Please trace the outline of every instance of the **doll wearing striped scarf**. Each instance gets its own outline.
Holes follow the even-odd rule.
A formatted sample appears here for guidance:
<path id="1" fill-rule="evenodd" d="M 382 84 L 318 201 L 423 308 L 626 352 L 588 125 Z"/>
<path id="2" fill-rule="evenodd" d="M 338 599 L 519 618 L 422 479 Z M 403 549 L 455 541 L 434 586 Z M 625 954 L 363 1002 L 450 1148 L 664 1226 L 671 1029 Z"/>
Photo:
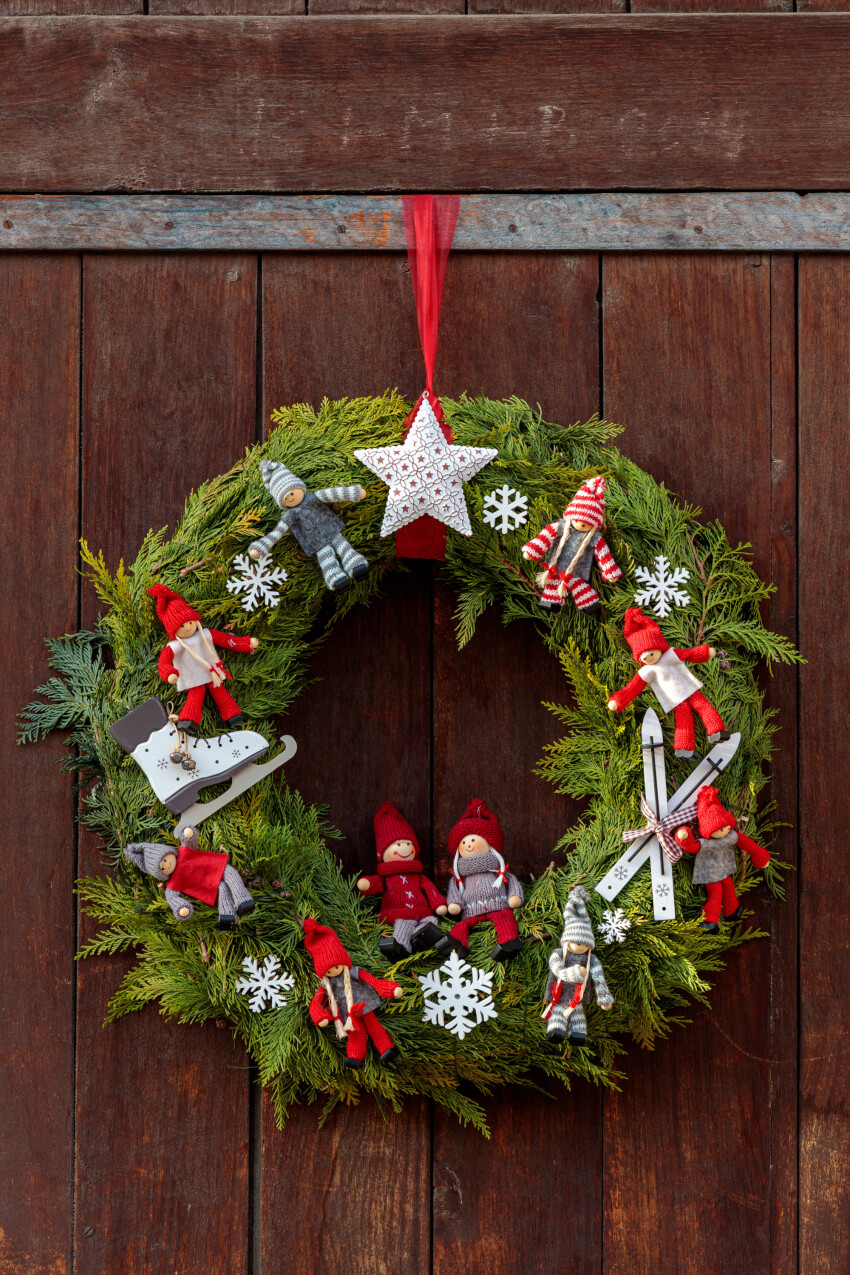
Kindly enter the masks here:
<path id="1" fill-rule="evenodd" d="M 521 549 L 525 560 L 546 562 L 545 568 L 535 579 L 542 592 L 540 606 L 546 610 L 563 605 L 569 592 L 579 610 L 589 613 L 597 611 L 601 605 L 600 596 L 589 582 L 594 559 L 606 581 L 612 582 L 620 578 L 622 574 L 603 537 L 605 481 L 601 476 L 589 480 L 579 489 L 565 510 L 561 519 L 546 526 Z"/>

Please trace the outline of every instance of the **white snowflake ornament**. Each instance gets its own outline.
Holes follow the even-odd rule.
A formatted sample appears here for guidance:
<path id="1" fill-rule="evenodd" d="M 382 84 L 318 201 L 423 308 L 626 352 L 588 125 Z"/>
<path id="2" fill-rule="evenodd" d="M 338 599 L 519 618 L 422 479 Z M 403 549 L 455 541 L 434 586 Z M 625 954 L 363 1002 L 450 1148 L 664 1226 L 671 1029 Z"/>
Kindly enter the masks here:
<path id="1" fill-rule="evenodd" d="M 665 618 L 670 612 L 673 606 L 687 606 L 690 601 L 688 593 L 678 587 L 690 578 L 690 572 L 684 568 L 671 569 L 671 565 L 665 555 L 659 553 L 654 560 L 655 572 L 637 566 L 635 573 L 639 581 L 648 587 L 635 594 L 634 601 L 637 606 L 650 606 L 660 618 Z"/>
<path id="2" fill-rule="evenodd" d="M 234 560 L 234 567 L 242 574 L 233 576 L 227 581 L 226 588 L 231 593 L 244 593 L 242 608 L 245 612 L 250 612 L 261 604 L 276 606 L 280 600 L 280 594 L 276 586 L 282 583 L 288 578 L 284 568 L 272 567 L 270 557 L 265 557 L 255 562 L 247 555 L 238 555 Z"/>
<path id="3" fill-rule="evenodd" d="M 503 535 L 515 530 L 526 523 L 528 498 L 515 489 L 505 484 L 490 492 L 485 498 L 484 503 L 483 519 L 486 524 L 500 531 Z"/>
<path id="4" fill-rule="evenodd" d="M 439 969 L 418 977 L 423 989 L 424 1005 L 423 1021 L 443 1027 L 462 1041 L 476 1025 L 497 1017 L 497 1011 L 492 999 L 492 973 L 483 971 L 462 960 L 454 950 L 448 959 Z"/>
<path id="5" fill-rule="evenodd" d="M 262 961 L 247 957 L 243 963 L 244 976 L 236 981 L 235 985 L 237 990 L 249 997 L 249 1008 L 256 1014 L 266 1008 L 266 1001 L 269 1008 L 283 1008 L 287 1003 L 287 997 L 283 994 L 293 989 L 295 981 L 292 975 L 280 969 L 278 958 L 268 954 Z"/>
<path id="6" fill-rule="evenodd" d="M 385 538 L 426 513 L 465 536 L 472 535 L 463 485 L 498 454 L 496 449 L 470 447 L 447 443 L 426 394 L 423 399 L 403 444 L 376 448 L 355 450 L 354 455 L 386 484 L 389 491 L 380 535 Z"/>
<path id="7" fill-rule="evenodd" d="M 625 941 L 626 935 L 631 926 L 631 922 L 626 916 L 622 907 L 615 910 L 607 909 L 602 913 L 602 921 L 598 928 L 601 936 L 606 944 Z"/>

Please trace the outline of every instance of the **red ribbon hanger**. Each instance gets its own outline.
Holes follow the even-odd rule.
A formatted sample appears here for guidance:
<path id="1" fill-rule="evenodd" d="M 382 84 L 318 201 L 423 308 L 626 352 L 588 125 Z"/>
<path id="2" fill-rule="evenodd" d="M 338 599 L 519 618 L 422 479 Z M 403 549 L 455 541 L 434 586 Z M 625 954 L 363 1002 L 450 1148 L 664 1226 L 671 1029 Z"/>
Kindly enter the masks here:
<path id="1" fill-rule="evenodd" d="M 426 388 L 404 423 L 404 437 L 408 432 L 426 391 L 446 442 L 453 442 L 453 436 L 432 388 L 438 341 L 440 308 L 447 263 L 459 211 L 460 195 L 409 195 L 401 197 L 406 241 L 419 331 L 426 372 Z M 439 559 L 445 558 L 446 526 L 429 515 L 424 515 L 396 532 L 396 557 Z"/>

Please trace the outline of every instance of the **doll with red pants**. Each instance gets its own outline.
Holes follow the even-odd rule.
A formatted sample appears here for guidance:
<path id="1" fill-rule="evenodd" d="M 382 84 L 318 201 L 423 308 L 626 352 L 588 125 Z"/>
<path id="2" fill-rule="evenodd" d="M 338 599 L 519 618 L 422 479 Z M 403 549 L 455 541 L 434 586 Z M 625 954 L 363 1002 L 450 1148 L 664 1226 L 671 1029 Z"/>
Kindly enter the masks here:
<path id="1" fill-rule="evenodd" d="M 381 979 L 362 969 L 352 966 L 351 959 L 335 932 L 312 918 L 303 921 L 305 945 L 312 958 L 315 972 L 322 985 L 313 997 L 309 1009 L 310 1016 L 316 1027 L 325 1028 L 333 1020 L 338 1038 L 346 1041 L 346 1066 L 357 1069 L 364 1065 L 369 1039 L 373 1044 L 383 1064 L 392 1061 L 398 1053 L 393 1041 L 376 1016 L 383 999 L 400 999 L 403 989 L 392 980 Z"/>
<path id="2" fill-rule="evenodd" d="M 252 654 L 258 646 L 257 639 L 204 628 L 198 613 L 180 595 L 163 585 L 157 584 L 146 591 L 156 599 L 157 614 L 171 640 L 161 652 L 158 662 L 158 671 L 163 681 L 188 694 L 176 728 L 190 735 L 197 735 L 205 696 L 209 692 L 227 729 L 233 729 L 242 723 L 241 709 L 223 684 L 230 676 L 217 653 L 216 644 L 237 652 Z"/>
<path id="3" fill-rule="evenodd" d="M 705 785 L 699 791 L 697 799 L 697 817 L 701 839 L 695 839 L 689 827 L 681 827 L 675 835 L 684 852 L 696 855 L 692 879 L 693 884 L 705 886 L 707 896 L 701 928 L 711 933 L 718 933 L 721 910 L 726 920 L 732 922 L 739 920 L 743 910 L 735 894 L 733 875 L 736 870 L 735 846 L 748 854 L 757 870 L 763 868 L 770 862 L 770 853 L 738 830 L 734 817 L 721 805 L 717 789 Z"/>
<path id="4" fill-rule="evenodd" d="M 436 951 L 447 957 L 453 950 L 465 957 L 468 953 L 470 931 L 473 926 L 489 922 L 494 927 L 497 942 L 490 959 L 502 962 L 513 959 L 523 950 L 515 913 L 522 905 L 524 897 L 522 886 L 503 859 L 504 835 L 498 819 L 479 798 L 469 803 L 463 816 L 454 826 L 449 835 L 449 852 L 453 857 L 452 875 L 447 892 L 448 913 L 458 921 L 434 946 Z"/>
<path id="5" fill-rule="evenodd" d="M 675 724 L 674 746 L 676 757 L 693 758 L 695 749 L 694 709 L 702 720 L 710 745 L 730 737 L 717 710 L 702 693 L 702 684 L 686 665 L 705 662 L 717 655 L 715 649 L 705 644 L 691 649 L 671 649 L 657 623 L 638 608 L 630 608 L 625 612 L 624 635 L 641 669 L 626 686 L 612 695 L 608 702 L 610 711 L 620 712 L 650 685 L 663 711 L 673 712 Z"/>

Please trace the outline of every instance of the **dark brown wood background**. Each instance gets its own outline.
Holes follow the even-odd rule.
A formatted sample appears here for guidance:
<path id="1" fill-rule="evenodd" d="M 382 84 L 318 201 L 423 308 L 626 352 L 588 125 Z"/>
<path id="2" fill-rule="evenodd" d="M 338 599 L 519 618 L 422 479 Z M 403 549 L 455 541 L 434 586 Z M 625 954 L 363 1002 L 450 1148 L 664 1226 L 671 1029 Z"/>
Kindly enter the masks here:
<path id="1" fill-rule="evenodd" d="M 146 529 L 176 520 L 187 489 L 233 463 L 281 403 L 422 387 L 407 262 L 398 254 L 0 254 L 0 531 L 6 660 L 0 737 L 6 778 L 2 817 L 10 871 L 0 932 L 0 1275 L 289 1275 L 379 1275 L 684 1272 L 846 1273 L 850 1266 L 846 1205 L 848 982 L 844 896 L 848 607 L 846 418 L 850 399 L 850 261 L 843 255 L 468 253 L 451 258 L 445 294 L 437 388 L 523 395 L 563 422 L 598 411 L 626 425 L 622 449 L 752 547 L 759 570 L 776 584 L 769 622 L 799 642 L 810 663 L 765 681 L 780 722 L 773 797 L 785 822 L 773 850 L 794 865 L 783 905 L 761 892 L 755 910 L 772 937 L 733 953 L 706 1010 L 652 1053 L 630 1050 L 623 1092 L 499 1093 L 487 1104 L 494 1136 L 487 1144 L 423 1102 L 384 1122 L 373 1107 L 338 1112 L 320 1132 L 313 1109 L 298 1109 L 281 1134 L 228 1030 L 171 1026 L 152 1011 L 100 1028 L 122 960 L 72 961 L 91 924 L 77 913 L 74 876 L 100 870 L 98 846 L 75 830 L 72 784 L 58 771 L 62 741 L 17 751 L 12 717 L 47 671 L 41 638 L 92 622 L 98 608 L 76 573 L 78 535 L 129 561 Z M 777 15 L 790 0 L 723 4 L 762 17 L 612 20 L 610 40 L 592 25 L 562 56 L 585 61 L 580 93 L 602 95 L 628 65 L 630 89 L 595 130 L 592 110 L 575 119 L 578 141 L 564 143 L 558 118 L 501 115 L 488 134 L 479 101 L 467 127 L 383 137 L 417 45 L 403 19 L 334 19 L 291 37 L 306 66 L 294 149 L 285 127 L 289 62 L 262 22 L 158 19 L 164 13 L 300 13 L 284 0 L 4 0 L 1 15 L 152 14 L 138 19 L 27 17 L 2 23 L 2 190 L 366 190 L 389 186 L 577 189 L 598 186 L 848 189 L 847 20 Z M 371 814 L 384 797 L 399 800 L 445 873 L 445 834 L 468 796 L 481 794 L 503 814 L 515 868 L 540 870 L 573 810 L 529 772 L 558 727 L 540 701 L 564 696 L 564 681 L 531 629 L 486 619 L 464 653 L 455 651 L 451 597 L 422 564 L 379 605 L 351 618 L 320 657 L 322 680 L 297 705 L 287 725 L 301 747 L 287 774 L 308 798 L 328 802 L 351 870 L 372 861 Z M 461 59 L 456 33 L 464 21 L 479 24 L 465 88 L 472 96 L 515 46 L 544 107 L 566 65 L 541 39 L 540 18 L 472 18 L 432 18 L 443 58 Z M 360 115 L 338 110 L 334 68 L 381 32 L 384 75 L 357 70 Z M 469 12 L 624 12 L 624 0 L 469 1 Z M 364 4 L 310 0 L 310 11 L 463 12 L 463 0 Z M 710 3 L 632 2 L 634 12 L 710 10 Z M 420 64 L 413 100 L 437 110 Z M 701 58 L 687 42 L 708 31 Z"/>

